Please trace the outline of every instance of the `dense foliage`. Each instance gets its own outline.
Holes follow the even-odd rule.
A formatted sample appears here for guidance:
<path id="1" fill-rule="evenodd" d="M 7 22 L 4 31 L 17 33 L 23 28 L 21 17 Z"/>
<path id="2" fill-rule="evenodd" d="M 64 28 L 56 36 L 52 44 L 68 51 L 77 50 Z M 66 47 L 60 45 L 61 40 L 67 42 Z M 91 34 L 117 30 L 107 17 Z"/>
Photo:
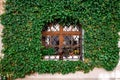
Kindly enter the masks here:
<path id="1" fill-rule="evenodd" d="M 117 64 L 119 59 L 118 38 L 118 33 L 120 30 L 120 1 L 118 0 L 6 0 L 5 8 L 5 12 L 1 17 L 1 22 L 4 26 L 2 43 L 3 42 L 4 43 L 3 48 L 4 46 L 3 53 L 5 54 L 3 59 L 1 61 L 1 74 L 5 75 L 8 74 L 12 75 L 15 78 L 24 77 L 26 74 L 30 74 L 35 72 L 42 73 L 56 73 L 56 72 L 65 74 L 68 73 L 77 71 L 81 71 L 88 72 L 94 68 L 95 67 L 102 67 L 106 69 L 107 70 L 113 70 Z M 63 60 L 57 61 L 45 61 L 41 59 L 41 33 L 42 29 L 45 25 L 55 21 L 62 25 L 67 24 L 67 25 L 72 24 L 76 24 L 80 23 L 85 31 L 84 38 L 84 61 L 61 61 Z"/>

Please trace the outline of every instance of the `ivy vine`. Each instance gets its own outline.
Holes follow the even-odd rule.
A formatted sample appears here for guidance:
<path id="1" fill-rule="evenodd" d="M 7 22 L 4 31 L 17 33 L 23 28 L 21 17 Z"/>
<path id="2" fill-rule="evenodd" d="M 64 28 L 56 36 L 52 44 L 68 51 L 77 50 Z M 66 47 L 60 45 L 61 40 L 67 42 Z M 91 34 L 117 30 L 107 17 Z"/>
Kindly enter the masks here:
<path id="1" fill-rule="evenodd" d="M 87 72 L 91 71 L 95 67 L 104 68 L 109 71 L 114 69 L 116 66 L 119 60 L 119 56 L 118 41 L 119 38 L 118 33 L 120 30 L 120 1 L 118 0 L 65 0 L 6 0 L 5 8 L 5 12 L 1 17 L 1 24 L 4 25 L 2 40 L 4 49 L 2 50 L 4 54 L 4 58 L 0 61 L 1 64 L 0 69 L 2 75 L 4 75 L 11 74 L 15 80 L 15 78 L 18 78 L 23 77 L 28 74 L 31 74 L 35 72 L 42 73 L 61 73 L 66 74 L 71 72 L 80 71 Z M 41 32 L 44 26 L 49 23 L 53 22 L 56 21 L 60 24 L 62 25 L 67 24 L 67 25 L 72 24 L 76 24 L 80 23 L 85 31 L 84 38 L 84 61 L 61 61 L 63 60 L 57 61 L 49 61 L 41 60 L 41 46 L 42 48 L 41 39 Z"/>

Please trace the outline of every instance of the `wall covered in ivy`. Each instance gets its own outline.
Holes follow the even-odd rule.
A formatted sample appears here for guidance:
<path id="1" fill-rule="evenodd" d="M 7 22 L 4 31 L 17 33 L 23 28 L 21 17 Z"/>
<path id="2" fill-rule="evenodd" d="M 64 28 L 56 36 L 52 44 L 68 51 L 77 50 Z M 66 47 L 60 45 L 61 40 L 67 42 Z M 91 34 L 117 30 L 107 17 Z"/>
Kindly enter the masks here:
<path id="1" fill-rule="evenodd" d="M 6 75 L 9 74 L 13 76 L 13 78 L 18 78 L 23 77 L 28 74 L 35 73 L 33 72 L 44 73 L 61 73 L 66 74 L 71 72 L 80 71 L 87 72 L 91 71 L 94 67 L 104 68 L 109 71 L 114 69 L 116 66 L 118 62 L 119 58 L 118 39 L 119 39 L 118 33 L 120 30 L 120 1 L 118 0 L 97 0 L 99 1 L 93 0 L 6 0 L 5 8 L 5 12 L 1 17 L 1 24 L 4 25 L 2 40 L 4 49 L 1 51 L 4 53 L 4 57 L 1 61 L 0 71 L 2 75 Z M 84 61 L 47 61 L 41 59 L 41 53 L 42 55 L 41 48 L 42 47 L 41 40 L 41 32 L 44 27 L 48 24 L 55 21 L 57 21 L 59 24 L 64 25 L 77 24 L 81 24 L 83 29 L 85 30 L 84 39 Z"/>

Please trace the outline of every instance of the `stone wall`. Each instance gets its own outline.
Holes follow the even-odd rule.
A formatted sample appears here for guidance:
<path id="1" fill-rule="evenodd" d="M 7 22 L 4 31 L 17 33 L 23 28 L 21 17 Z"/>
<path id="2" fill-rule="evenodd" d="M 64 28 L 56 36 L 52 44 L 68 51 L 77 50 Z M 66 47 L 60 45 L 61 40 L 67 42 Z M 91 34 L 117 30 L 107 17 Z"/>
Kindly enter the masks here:
<path id="1" fill-rule="evenodd" d="M 16 79 L 19 80 L 120 80 L 120 60 L 119 63 L 116 68 L 112 71 L 107 71 L 101 68 L 99 69 L 100 68 L 96 68 L 92 71 L 86 74 L 85 74 L 82 72 L 71 73 L 66 75 L 58 74 L 57 73 L 53 75 L 51 74 L 40 74 L 40 75 L 37 73 L 33 74 L 28 76 L 27 74 L 26 77 L 22 79 Z M 2 31 L 4 27 L 0 24 L 0 52 L 2 50 L 2 43 L 1 41 L 2 37 L 1 39 Z M 3 14 L 4 10 L 3 6 L 4 2 L 3 0 L 0 0 L 0 15 Z M 120 47 L 120 40 L 118 43 L 118 47 Z M 4 56 L 2 55 L 4 54 L 0 53 L 0 56 Z M 119 34 L 120 36 L 120 31 Z"/>

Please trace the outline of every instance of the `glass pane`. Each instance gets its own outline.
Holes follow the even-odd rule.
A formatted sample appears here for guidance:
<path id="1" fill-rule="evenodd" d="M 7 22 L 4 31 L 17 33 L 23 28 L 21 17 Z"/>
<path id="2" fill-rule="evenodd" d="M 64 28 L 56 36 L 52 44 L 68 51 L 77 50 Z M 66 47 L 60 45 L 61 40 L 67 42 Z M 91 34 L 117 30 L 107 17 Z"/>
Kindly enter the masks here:
<path id="1" fill-rule="evenodd" d="M 48 46 L 50 45 L 50 36 L 42 36 L 42 44 L 47 47 Z"/>
<path id="2" fill-rule="evenodd" d="M 74 45 L 79 45 L 80 37 L 81 36 L 75 35 L 72 36 L 73 44 Z"/>
<path id="3" fill-rule="evenodd" d="M 80 47 L 78 46 L 74 48 L 73 53 L 75 55 L 79 55 L 80 53 Z"/>
<path id="4" fill-rule="evenodd" d="M 51 31 L 49 26 L 47 30 L 47 31 Z"/>
<path id="5" fill-rule="evenodd" d="M 72 26 L 67 27 L 69 26 L 65 26 L 63 29 L 63 31 L 71 31 L 72 27 Z"/>
<path id="6" fill-rule="evenodd" d="M 43 33 L 45 31 L 50 31 L 50 27 L 48 26 L 43 27 L 43 31 L 42 29 Z"/>
<path id="7" fill-rule="evenodd" d="M 53 47 L 59 45 L 59 37 L 57 36 L 52 36 L 51 39 L 51 44 Z"/>
<path id="8" fill-rule="evenodd" d="M 49 46 L 50 44 L 50 36 L 46 36 L 45 43 L 46 41 L 46 45 L 44 46 Z"/>
<path id="9" fill-rule="evenodd" d="M 64 47 L 63 50 L 63 56 L 67 58 L 68 56 L 69 58 L 70 54 L 72 51 L 70 47 Z"/>
<path id="10" fill-rule="evenodd" d="M 59 31 L 59 26 L 60 25 L 56 24 L 51 27 L 51 31 Z"/>
<path id="11" fill-rule="evenodd" d="M 58 49 L 59 51 L 59 47 L 54 47 L 55 51 L 55 54 L 59 54 Z"/>
<path id="12" fill-rule="evenodd" d="M 80 30 L 78 26 L 73 26 L 72 31 L 79 31 Z"/>
<path id="13" fill-rule="evenodd" d="M 71 36 L 64 36 L 64 40 L 63 44 L 66 46 L 70 46 L 72 42 L 71 41 Z"/>

